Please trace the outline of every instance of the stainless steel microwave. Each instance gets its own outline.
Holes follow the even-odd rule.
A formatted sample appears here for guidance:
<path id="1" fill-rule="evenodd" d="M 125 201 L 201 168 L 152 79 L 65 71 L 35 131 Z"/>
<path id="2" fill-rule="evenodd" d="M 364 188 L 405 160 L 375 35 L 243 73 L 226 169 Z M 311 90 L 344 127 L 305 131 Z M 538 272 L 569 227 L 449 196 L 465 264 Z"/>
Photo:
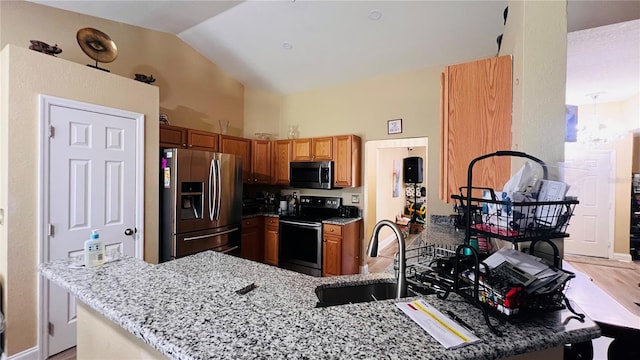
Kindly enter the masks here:
<path id="1" fill-rule="evenodd" d="M 334 178 L 334 166 L 333 161 L 316 161 L 314 162 L 290 162 L 290 186 L 298 188 L 326 189 L 330 189 L 334 188 L 333 184 Z"/>

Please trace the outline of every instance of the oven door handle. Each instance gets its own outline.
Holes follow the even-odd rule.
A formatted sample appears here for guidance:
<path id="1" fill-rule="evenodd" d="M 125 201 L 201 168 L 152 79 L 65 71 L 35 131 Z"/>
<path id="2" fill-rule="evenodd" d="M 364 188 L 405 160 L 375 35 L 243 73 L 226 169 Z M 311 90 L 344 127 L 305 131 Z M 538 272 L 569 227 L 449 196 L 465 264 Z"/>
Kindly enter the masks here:
<path id="1" fill-rule="evenodd" d="M 287 224 L 294 225 L 311 228 L 318 228 L 322 227 L 322 224 L 320 223 L 307 223 L 294 221 L 288 220 L 280 220 L 280 224 Z"/>

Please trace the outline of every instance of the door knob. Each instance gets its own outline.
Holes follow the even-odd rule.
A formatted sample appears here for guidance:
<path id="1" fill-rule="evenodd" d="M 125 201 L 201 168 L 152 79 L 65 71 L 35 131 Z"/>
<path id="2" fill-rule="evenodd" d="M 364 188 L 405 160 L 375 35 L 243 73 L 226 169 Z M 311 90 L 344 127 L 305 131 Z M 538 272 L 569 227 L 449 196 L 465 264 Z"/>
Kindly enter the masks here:
<path id="1" fill-rule="evenodd" d="M 128 228 L 124 231 L 124 233 L 126 236 L 130 236 L 134 234 L 136 231 L 134 229 Z"/>

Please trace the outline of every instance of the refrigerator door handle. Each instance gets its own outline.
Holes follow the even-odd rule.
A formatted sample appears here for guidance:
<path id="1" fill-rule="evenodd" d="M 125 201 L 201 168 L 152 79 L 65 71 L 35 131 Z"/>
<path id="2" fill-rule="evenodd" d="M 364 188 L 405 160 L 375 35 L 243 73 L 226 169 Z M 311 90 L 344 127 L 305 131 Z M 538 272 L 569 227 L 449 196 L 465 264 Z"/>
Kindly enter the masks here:
<path id="1" fill-rule="evenodd" d="M 215 201 L 217 188 L 218 188 L 213 182 L 214 179 L 213 176 L 215 165 L 215 160 L 211 160 L 211 164 L 209 164 L 209 185 L 208 183 L 209 189 L 209 220 L 212 221 L 215 216 L 213 204 L 214 200 Z M 211 195 L 212 191 L 215 194 Z"/>
<path id="2" fill-rule="evenodd" d="M 186 237 L 182 240 L 186 241 L 189 241 L 202 239 L 204 238 L 215 237 L 228 234 L 239 230 L 239 228 L 235 228 L 233 229 L 224 231 L 216 233 L 209 234 L 197 236 L 187 237 Z"/>
<path id="3" fill-rule="evenodd" d="M 220 160 L 216 158 L 215 162 L 216 168 L 215 175 L 216 173 L 216 189 L 217 187 L 216 193 L 217 197 L 216 199 L 216 203 L 215 220 L 219 220 L 220 218 L 221 199 L 222 195 L 222 189 L 220 189 L 222 181 L 221 180 L 221 169 Z"/>

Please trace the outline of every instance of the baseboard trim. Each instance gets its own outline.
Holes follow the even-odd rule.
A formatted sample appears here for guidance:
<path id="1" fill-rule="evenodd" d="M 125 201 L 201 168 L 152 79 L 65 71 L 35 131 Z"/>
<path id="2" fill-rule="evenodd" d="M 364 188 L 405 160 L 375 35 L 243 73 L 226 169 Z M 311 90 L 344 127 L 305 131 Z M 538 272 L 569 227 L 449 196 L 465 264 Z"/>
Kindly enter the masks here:
<path id="1" fill-rule="evenodd" d="M 612 259 L 613 259 L 626 262 L 631 262 L 632 260 L 632 258 L 630 254 L 628 253 L 613 253 L 613 255 Z"/>
<path id="2" fill-rule="evenodd" d="M 3 359 L 10 360 L 39 360 L 39 352 L 37 347 L 32 347 L 34 348 L 31 348 L 21 352 L 8 357 L 7 358 L 5 354 L 3 354 Z"/>
<path id="3" fill-rule="evenodd" d="M 7 358 L 5 353 L 3 353 L 2 359 L 11 360 L 39 360 L 39 354 L 38 347 L 36 346 L 13 355 Z"/>

